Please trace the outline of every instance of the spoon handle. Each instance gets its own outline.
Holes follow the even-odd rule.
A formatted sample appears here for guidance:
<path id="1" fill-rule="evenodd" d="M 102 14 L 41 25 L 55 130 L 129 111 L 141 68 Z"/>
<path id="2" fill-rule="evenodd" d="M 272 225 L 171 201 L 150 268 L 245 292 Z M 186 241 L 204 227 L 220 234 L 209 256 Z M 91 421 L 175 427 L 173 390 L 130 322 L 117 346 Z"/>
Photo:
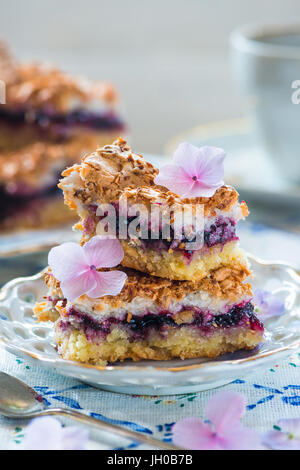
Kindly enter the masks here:
<path id="1" fill-rule="evenodd" d="M 153 438 L 149 436 L 141 434 L 131 430 L 126 429 L 121 427 L 92 417 L 84 414 L 80 412 L 67 409 L 59 408 L 50 408 L 45 410 L 34 413 L 35 416 L 58 415 L 67 417 L 72 418 L 82 423 L 92 425 L 102 430 L 106 430 L 114 434 L 116 434 L 122 437 L 143 443 L 161 449 L 170 450 L 174 451 L 183 450 L 176 446 Z"/>

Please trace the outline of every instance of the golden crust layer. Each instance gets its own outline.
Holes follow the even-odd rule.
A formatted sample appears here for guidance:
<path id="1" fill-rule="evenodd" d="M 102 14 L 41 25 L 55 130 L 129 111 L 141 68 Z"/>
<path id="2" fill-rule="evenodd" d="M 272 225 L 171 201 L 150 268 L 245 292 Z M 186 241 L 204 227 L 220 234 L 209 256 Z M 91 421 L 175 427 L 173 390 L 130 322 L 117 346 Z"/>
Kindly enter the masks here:
<path id="1" fill-rule="evenodd" d="M 227 300 L 233 303 L 238 301 L 245 296 L 252 296 L 251 285 L 243 282 L 249 275 L 249 270 L 245 267 L 221 267 L 211 272 L 210 275 L 198 282 L 180 281 L 173 281 L 148 275 L 132 269 L 121 267 L 116 268 L 126 272 L 128 277 L 121 292 L 118 296 L 107 296 L 97 299 L 90 299 L 96 304 L 99 311 L 106 305 L 117 309 L 130 302 L 137 297 L 150 299 L 160 307 L 167 308 L 172 300 L 179 301 L 184 299 L 187 294 L 194 292 L 202 291 L 206 292 L 217 299 Z M 49 268 L 48 272 L 45 276 L 45 282 L 50 289 L 52 294 L 62 299 L 63 295 L 60 289 L 60 282 L 54 278 Z M 86 295 L 80 298 L 84 302 Z"/>
<path id="2" fill-rule="evenodd" d="M 133 188 L 143 185 L 147 187 L 154 185 L 154 179 L 158 172 L 151 163 L 146 162 L 142 156 L 137 154 L 132 153 L 130 148 L 124 140 L 120 138 L 111 145 L 107 145 L 88 155 L 83 158 L 81 165 L 76 165 L 65 170 L 62 174 L 65 178 L 74 171 L 80 175 L 81 179 L 81 187 L 74 188 L 74 196 L 86 204 L 96 200 L 101 200 L 101 202 L 111 202 L 116 200 L 125 188 Z M 59 185 L 63 189 L 63 179 Z M 67 203 L 68 203 L 67 194 L 65 194 Z"/>
<path id="3" fill-rule="evenodd" d="M 122 361 L 126 359 L 137 361 L 144 359 L 153 360 L 168 360 L 176 358 L 185 359 L 203 357 L 214 358 L 223 354 L 243 349 L 254 349 L 262 340 L 262 333 L 245 328 L 233 328 L 229 330 L 220 330 L 211 336 L 199 336 L 197 329 L 187 326 L 177 329 L 167 327 L 164 336 L 154 332 L 145 340 L 130 341 L 130 337 L 123 329 L 115 327 L 103 343 L 89 342 L 83 331 L 72 329 L 68 331 L 61 331 L 57 326 L 55 330 L 54 340 L 58 346 L 58 351 L 63 359 L 98 365 L 104 365 L 108 362 Z"/>
<path id="4" fill-rule="evenodd" d="M 152 164 L 147 162 L 141 155 L 134 154 L 124 140 L 119 138 L 116 142 L 99 149 L 83 158 L 81 165 L 76 165 L 64 171 L 62 175 L 66 179 L 62 179 L 59 185 L 64 191 L 66 202 L 73 210 L 77 200 L 86 205 L 93 202 L 108 203 L 118 200 L 120 196 L 129 198 L 134 203 L 143 203 L 147 205 L 153 202 L 159 202 L 168 206 L 188 204 L 197 205 L 204 205 L 204 213 L 206 217 L 216 215 L 216 210 L 227 211 L 238 202 L 238 194 L 234 188 L 225 185 L 218 189 L 212 197 L 208 198 L 202 197 L 190 199 L 181 198 L 164 187 L 154 184 L 154 178 L 159 172 Z M 74 171 L 81 177 L 75 182 L 78 186 L 71 192 L 65 188 L 66 180 Z M 246 204 L 243 208 L 244 215 L 247 215 Z"/>
<path id="5" fill-rule="evenodd" d="M 220 267 L 229 266 L 235 266 L 240 270 L 243 265 L 247 271 L 247 260 L 245 255 L 236 241 L 227 242 L 224 246 L 216 245 L 204 250 L 194 251 L 191 259 L 188 263 L 182 250 L 174 251 L 161 250 L 159 251 L 141 247 L 126 240 L 120 240 L 124 251 L 124 257 L 121 264 L 124 266 L 146 272 L 151 275 L 173 280 L 190 281 L 197 282 L 208 276 L 210 272 Z"/>

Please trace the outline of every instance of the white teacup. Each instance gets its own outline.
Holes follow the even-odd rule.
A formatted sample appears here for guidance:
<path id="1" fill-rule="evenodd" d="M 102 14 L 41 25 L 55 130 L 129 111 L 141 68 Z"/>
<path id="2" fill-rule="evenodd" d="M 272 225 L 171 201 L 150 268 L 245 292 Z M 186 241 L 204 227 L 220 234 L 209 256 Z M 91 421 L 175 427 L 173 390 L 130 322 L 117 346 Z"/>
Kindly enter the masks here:
<path id="1" fill-rule="evenodd" d="M 234 31 L 230 38 L 234 70 L 241 89 L 251 100 L 252 108 L 254 112 L 258 130 L 269 153 L 283 177 L 295 183 L 300 183 L 300 24 L 288 24 L 284 25 L 262 25 L 246 26 Z"/>

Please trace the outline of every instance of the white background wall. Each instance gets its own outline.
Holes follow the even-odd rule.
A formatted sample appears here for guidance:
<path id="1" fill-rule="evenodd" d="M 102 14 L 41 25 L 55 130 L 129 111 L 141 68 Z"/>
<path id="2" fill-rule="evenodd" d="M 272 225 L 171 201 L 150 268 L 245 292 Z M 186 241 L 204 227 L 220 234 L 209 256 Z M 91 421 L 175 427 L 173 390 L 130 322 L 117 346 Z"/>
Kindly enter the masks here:
<path id="1" fill-rule="evenodd" d="M 243 103 L 235 91 L 228 58 L 228 35 L 232 29 L 244 23 L 256 21 L 280 21 L 284 19 L 300 19 L 300 0 L 0 0 L 0 36 L 8 41 L 16 54 L 23 59 L 41 59 L 58 63 L 68 71 L 85 74 L 91 78 L 103 78 L 111 80 L 119 89 L 123 98 L 123 106 L 130 126 L 131 142 L 139 152 L 162 152 L 169 137 L 187 128 L 206 122 L 239 116 L 244 111 Z"/>

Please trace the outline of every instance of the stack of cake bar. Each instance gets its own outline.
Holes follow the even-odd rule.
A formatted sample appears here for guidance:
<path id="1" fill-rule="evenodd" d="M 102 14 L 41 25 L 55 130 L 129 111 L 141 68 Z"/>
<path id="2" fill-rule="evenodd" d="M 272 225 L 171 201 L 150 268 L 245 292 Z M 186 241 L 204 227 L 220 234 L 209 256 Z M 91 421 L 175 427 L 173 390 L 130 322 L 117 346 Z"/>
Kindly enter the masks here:
<path id="1" fill-rule="evenodd" d="M 81 156 L 99 146 L 111 142 L 123 132 L 123 123 L 114 110 L 117 96 L 112 86 L 105 82 L 90 82 L 84 79 L 70 76 L 54 67 L 44 64 L 18 63 L 9 53 L 4 45 L 0 43 L 0 84 L 1 88 L 0 121 L 0 199 L 1 203 L 0 224 L 0 231 L 22 228 L 32 228 L 49 226 L 58 223 L 64 223 L 73 218 L 72 213 L 67 210 L 57 189 L 58 176 L 65 167 L 80 161 Z"/>
<path id="2" fill-rule="evenodd" d="M 128 207 L 127 224 L 131 221 L 130 210 L 134 204 L 142 204 L 148 209 L 154 204 L 165 212 L 171 204 L 203 205 L 204 211 L 203 243 L 200 249 L 193 250 L 187 249 L 187 240 L 172 238 L 174 232 L 165 240 L 162 235 L 162 227 L 158 226 L 158 237 L 119 237 L 125 254 L 120 268 L 127 273 L 127 280 L 120 295 L 93 299 L 84 295 L 71 303 L 64 298 L 58 281 L 49 270 L 45 280 L 49 290 L 47 298 L 36 305 L 35 312 L 39 319 L 55 321 L 55 339 L 60 355 L 65 359 L 98 364 L 127 359 L 138 360 L 142 359 L 165 360 L 180 358 L 214 357 L 241 349 L 254 349 L 263 339 L 263 325 L 254 313 L 251 285 L 245 279 L 251 274 L 245 253 L 241 250 L 236 232 L 236 223 L 248 214 L 246 203 L 239 203 L 237 192 L 231 187 L 224 185 L 218 189 L 212 197 L 186 200 L 153 182 L 159 171 L 140 155 L 134 154 L 124 140 L 119 139 L 112 145 L 107 145 L 82 159 L 81 163 L 65 170 L 59 186 L 63 190 L 66 204 L 76 211 L 81 220 L 75 225 L 82 233 L 81 244 L 85 243 L 98 233 L 99 225 L 103 219 L 98 210 L 103 204 L 112 204 L 117 214 L 120 209 L 120 201 L 126 198 Z M 148 225 L 149 231 L 154 228 Z"/>

